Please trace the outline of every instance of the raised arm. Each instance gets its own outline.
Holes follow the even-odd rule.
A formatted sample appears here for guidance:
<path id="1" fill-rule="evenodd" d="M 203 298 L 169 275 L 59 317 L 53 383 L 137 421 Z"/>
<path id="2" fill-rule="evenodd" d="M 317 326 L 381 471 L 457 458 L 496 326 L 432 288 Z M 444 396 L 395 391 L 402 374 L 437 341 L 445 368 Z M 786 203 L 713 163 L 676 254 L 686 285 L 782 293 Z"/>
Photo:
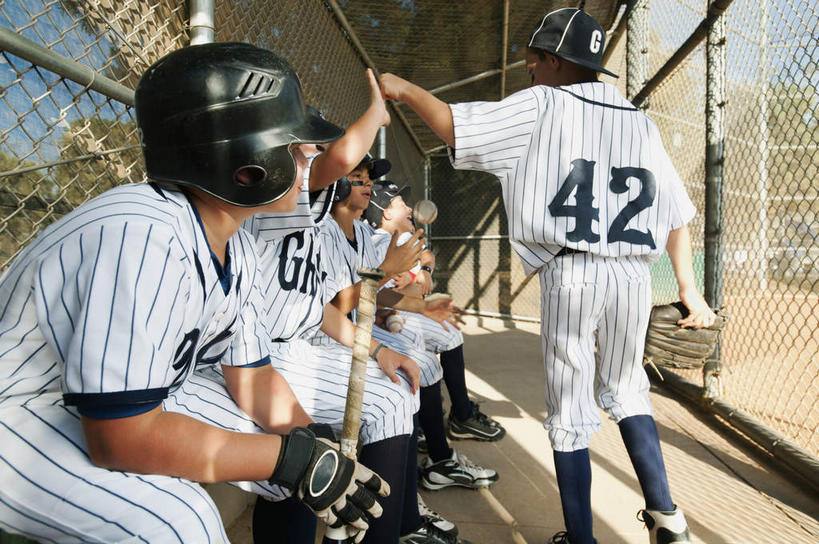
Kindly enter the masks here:
<path id="1" fill-rule="evenodd" d="M 387 73 L 381 76 L 380 81 L 381 93 L 384 99 L 391 99 L 405 103 L 418 114 L 425 123 L 450 147 L 455 147 L 455 138 L 452 114 L 448 104 L 442 101 L 424 89 L 393 74 Z"/>
<path id="2" fill-rule="evenodd" d="M 310 171 L 310 191 L 318 191 L 328 186 L 354 169 L 371 147 L 380 127 L 390 125 L 390 119 L 385 103 L 381 95 L 378 83 L 372 71 L 368 68 L 365 73 L 370 91 L 370 104 L 363 114 L 347 128 L 344 137 L 330 144 L 326 151 L 317 156 L 313 161 Z"/>

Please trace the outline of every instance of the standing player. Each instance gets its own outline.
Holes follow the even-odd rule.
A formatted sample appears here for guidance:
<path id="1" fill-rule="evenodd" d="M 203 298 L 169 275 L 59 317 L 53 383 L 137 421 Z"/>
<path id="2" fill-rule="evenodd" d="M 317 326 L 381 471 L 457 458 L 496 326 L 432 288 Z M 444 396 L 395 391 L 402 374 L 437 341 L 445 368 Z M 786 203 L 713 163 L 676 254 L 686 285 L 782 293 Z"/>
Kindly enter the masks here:
<path id="1" fill-rule="evenodd" d="M 567 532 L 555 536 L 555 541 L 585 544 L 593 542 L 588 447 L 591 435 L 601 427 L 595 399 L 618 423 L 647 504 L 642 513 L 652 543 L 689 542 L 685 517 L 672 500 L 648 395 L 649 383 L 640 363 L 651 303 L 649 265 L 665 249 L 671 258 L 682 299 L 691 314 L 679 323 L 684 326 L 710 326 L 715 316 L 695 287 L 688 227 L 695 210 L 664 148 L 656 125 L 623 97 L 615 87 L 597 81 L 597 72 L 609 73 L 600 66 L 604 47 L 604 33 L 599 24 L 582 10 L 567 8 L 548 13 L 538 22 L 528 41 L 526 64 L 533 86 L 496 103 L 481 102 L 447 105 L 419 87 L 388 73 L 381 78 L 383 96 L 406 102 L 448 144 L 453 167 L 490 172 L 498 177 L 502 185 L 512 242 L 528 273 L 539 272 L 542 297 L 542 337 L 547 376 L 546 395 L 548 415 L 545 424 L 551 441 Z"/>
<path id="2" fill-rule="evenodd" d="M 378 516 L 380 508 L 374 499 L 388 490 L 374 473 L 337 453 L 337 447 L 305 427 L 312 422 L 269 361 L 267 332 L 255 315 L 261 300 L 253 239 L 238 227 L 242 220 L 259 211 L 293 210 L 306 161 L 298 143 L 331 141 L 343 134 L 340 128 L 305 114 L 298 78 L 287 63 L 270 52 L 246 44 L 216 43 L 185 48 L 165 56 L 147 70 L 136 87 L 135 103 L 148 175 L 155 182 L 121 186 L 102 194 L 48 227 L 13 263 L 0 280 L 0 524 L 5 531 L 57 542 L 227 542 L 218 510 L 197 482 L 244 481 L 257 492 L 280 497 L 284 486 L 330 524 L 346 525 L 353 536 L 367 527 L 365 512 Z M 194 368 L 222 364 L 226 385 L 221 390 L 193 376 Z"/>
<path id="3" fill-rule="evenodd" d="M 489 441 L 499 441 L 505 434 L 505 430 L 499 423 L 480 411 L 479 406 L 469 399 L 465 378 L 465 365 L 463 353 L 463 333 L 454 327 L 447 329 L 420 314 L 408 312 L 398 312 L 404 321 L 404 326 L 411 330 L 421 332 L 426 350 L 439 355 L 444 378 L 452 405 L 449 415 L 448 434 L 450 438 Z M 362 216 L 375 230 L 372 239 L 379 259 L 384 257 L 394 233 L 399 233 L 399 242 L 404 242 L 413 230 L 412 209 L 405 200 L 409 192 L 387 181 L 374 181 L 368 207 Z M 421 296 L 428 294 L 431 284 L 431 274 L 436 261 L 430 251 L 425 250 L 421 258 L 419 268 L 411 283 L 399 291 L 410 295 Z"/>

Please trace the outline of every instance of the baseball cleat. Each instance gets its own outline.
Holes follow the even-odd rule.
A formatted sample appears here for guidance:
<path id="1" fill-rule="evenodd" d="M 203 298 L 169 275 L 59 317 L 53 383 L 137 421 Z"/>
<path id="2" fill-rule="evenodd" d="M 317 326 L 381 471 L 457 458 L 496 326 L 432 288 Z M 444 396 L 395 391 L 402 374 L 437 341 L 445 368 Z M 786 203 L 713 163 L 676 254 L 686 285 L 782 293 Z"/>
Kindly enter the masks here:
<path id="1" fill-rule="evenodd" d="M 453 450 L 452 458 L 435 463 L 427 456 L 422 463 L 421 470 L 420 485 L 429 490 L 437 490 L 452 486 L 458 486 L 476 489 L 483 487 L 488 487 L 499 479 L 496 471 L 477 466 L 464 455 Z"/>
<path id="2" fill-rule="evenodd" d="M 568 537 L 567 531 L 560 531 L 553 536 L 549 544 L 572 544 Z M 593 539 L 594 544 L 598 544 L 597 539 Z"/>
<path id="3" fill-rule="evenodd" d="M 427 520 L 424 520 L 419 528 L 408 534 L 400 537 L 399 544 L 471 544 L 469 541 L 458 539 L 456 535 L 446 533 Z"/>
<path id="4" fill-rule="evenodd" d="M 643 509 L 638 512 L 637 518 L 644 523 L 649 532 L 650 544 L 690 544 L 690 536 L 686 520 L 681 510 L 677 507 L 671 511 L 666 511 Z"/>
<path id="5" fill-rule="evenodd" d="M 457 419 L 454 415 L 454 411 L 450 411 L 448 422 L 448 436 L 453 439 L 470 439 L 482 441 L 497 441 L 504 437 L 506 433 L 505 429 L 497 422 L 485 414 L 481 412 L 477 403 L 471 402 L 472 410 L 467 419 L 462 421 Z"/>
<path id="6" fill-rule="evenodd" d="M 422 430 L 419 429 L 418 433 L 417 444 L 417 448 L 419 453 L 428 453 L 428 447 L 427 443 L 426 438 Z"/>
<path id="7" fill-rule="evenodd" d="M 432 524 L 440 530 L 449 535 L 457 536 L 458 530 L 455 524 L 445 519 L 438 513 L 428 507 L 423 500 L 420 494 L 417 494 L 417 500 L 419 513 L 422 519 Z"/>

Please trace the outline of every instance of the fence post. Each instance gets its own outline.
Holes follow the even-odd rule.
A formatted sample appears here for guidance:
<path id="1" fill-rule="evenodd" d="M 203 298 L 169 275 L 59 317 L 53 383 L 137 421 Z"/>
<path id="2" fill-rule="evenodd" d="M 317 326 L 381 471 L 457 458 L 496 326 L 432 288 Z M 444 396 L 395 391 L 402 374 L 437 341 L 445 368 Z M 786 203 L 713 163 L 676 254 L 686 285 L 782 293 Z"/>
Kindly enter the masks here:
<path id="1" fill-rule="evenodd" d="M 190 0 L 189 8 L 190 12 L 190 45 L 195 45 L 214 42 L 215 33 L 214 0 Z"/>
<path id="2" fill-rule="evenodd" d="M 719 308 L 722 304 L 722 193 L 725 127 L 725 15 L 723 14 L 714 19 L 709 30 L 705 48 L 706 63 L 705 96 L 705 282 L 705 300 L 714 308 Z M 719 377 L 722 366 L 720 359 L 720 347 L 718 343 L 702 370 L 703 397 L 707 399 L 717 398 L 721 394 Z"/>
<path id="3" fill-rule="evenodd" d="M 704 269 L 704 296 L 711 306 L 717 308 L 722 305 L 722 278 L 721 253 L 723 194 L 724 130 L 725 86 L 725 15 L 721 14 L 713 20 L 708 30 L 706 46 L 706 120 L 705 182 Z M 703 368 L 703 397 L 707 399 L 720 397 L 720 348 L 718 344 Z"/>
<path id="4" fill-rule="evenodd" d="M 649 0 L 633 0 L 633 6 L 628 13 L 627 27 L 626 58 L 627 65 L 626 84 L 627 96 L 629 100 L 633 99 L 643 87 L 648 79 L 649 29 Z M 646 101 L 642 106 L 647 109 L 649 103 Z"/>

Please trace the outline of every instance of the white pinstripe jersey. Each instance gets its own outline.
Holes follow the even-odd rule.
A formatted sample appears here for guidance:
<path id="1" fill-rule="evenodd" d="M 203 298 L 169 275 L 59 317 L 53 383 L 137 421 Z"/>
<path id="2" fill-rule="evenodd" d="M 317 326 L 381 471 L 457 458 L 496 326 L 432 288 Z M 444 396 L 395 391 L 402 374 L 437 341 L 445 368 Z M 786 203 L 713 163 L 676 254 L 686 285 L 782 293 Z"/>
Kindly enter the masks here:
<path id="1" fill-rule="evenodd" d="M 389 249 L 390 244 L 392 240 L 392 234 L 381 228 L 374 229 L 371 239 L 375 250 L 376 258 L 382 263 Z M 412 237 L 412 233 L 408 232 L 403 232 L 398 237 L 395 245 L 400 246 L 407 242 L 408 239 Z M 410 270 L 413 274 L 417 274 L 420 270 L 420 261 Z M 391 279 L 381 288 L 394 288 L 395 284 Z"/>
<path id="2" fill-rule="evenodd" d="M 560 87 L 536 86 L 518 92 L 499 102 L 471 102 L 451 105 L 455 134 L 455 149 L 450 149 L 451 163 L 457 169 L 471 169 L 491 173 L 500 178 L 508 221 L 511 243 L 522 260 L 527 274 L 539 268 L 565 246 L 604 256 L 645 255 L 650 261 L 658 258 L 664 250 L 669 231 L 683 226 L 695 215 L 695 209 L 663 146 L 656 124 L 624 98 L 614 86 L 601 82 L 589 82 Z"/>
<path id="3" fill-rule="evenodd" d="M 183 193 L 158 189 L 154 184 L 135 184 L 115 188 L 86 203 L 43 231 L 24 251 L 0 279 L 0 404 L 43 402 L 76 405 L 81 413 L 95 417 L 119 417 L 141 413 L 155 407 L 184 381 L 194 366 L 219 363 L 231 365 L 262 364 L 268 361 L 269 336 L 255 316 L 261 307 L 261 294 L 256 284 L 257 262 L 252 238 L 242 230 L 230 238 L 224 270 L 211 254 L 199 217 Z"/>
<path id="4" fill-rule="evenodd" d="M 284 214 L 258 214 L 246 221 L 244 225 L 256 239 L 262 273 L 261 287 L 264 295 L 264 315 L 268 330 L 274 339 L 285 341 L 314 334 L 321 324 L 324 306 L 333 296 L 327 296 L 325 281 L 327 274 L 323 260 L 319 225 L 328 216 L 332 198 L 332 186 L 311 197 L 307 195 L 309 169 L 305 174 L 305 189 L 300 195 L 296 211 Z"/>
<path id="5" fill-rule="evenodd" d="M 354 247 L 347 238 L 343 231 L 334 218 L 328 214 L 320 226 L 321 245 L 326 269 L 326 291 L 327 301 L 331 300 L 340 291 L 359 282 L 360 278 L 355 270 L 361 267 L 376 267 L 382 262 L 378 259 L 374 246 L 371 242 L 372 228 L 358 220 L 354 221 L 354 226 L 356 242 Z M 315 335 L 310 338 L 310 342 L 316 345 L 325 345 L 335 341 L 321 331 L 317 331 Z M 356 309 L 351 312 L 354 321 Z"/>
<path id="6" fill-rule="evenodd" d="M 381 262 L 371 241 L 373 230 L 366 224 L 358 220 L 354 220 L 355 247 L 349 241 L 341 228 L 332 216 L 328 216 L 321 227 L 322 247 L 327 254 L 329 266 L 327 279 L 328 291 L 330 298 L 342 290 L 361 281 L 356 271 L 359 267 L 378 267 Z"/>

